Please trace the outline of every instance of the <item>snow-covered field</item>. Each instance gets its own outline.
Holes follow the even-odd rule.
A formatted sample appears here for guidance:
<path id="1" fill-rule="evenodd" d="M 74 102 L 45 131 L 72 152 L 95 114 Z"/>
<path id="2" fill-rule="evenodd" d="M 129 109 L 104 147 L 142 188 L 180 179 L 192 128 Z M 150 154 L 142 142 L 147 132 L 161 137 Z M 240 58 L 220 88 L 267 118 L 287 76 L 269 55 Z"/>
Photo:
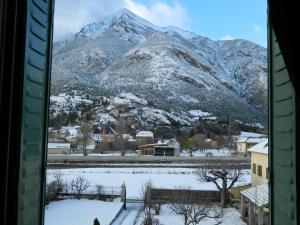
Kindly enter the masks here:
<path id="1" fill-rule="evenodd" d="M 220 150 L 214 149 L 208 149 L 203 151 L 199 150 L 193 152 L 193 157 L 206 157 L 210 155 L 210 157 L 218 156 L 216 157 L 225 156 L 233 156 L 231 155 L 237 151 L 233 150 L 230 150 L 226 148 L 222 149 L 218 149 Z M 187 151 L 183 150 L 182 150 L 180 154 L 180 156 L 187 157 L 191 156 L 190 155 Z"/>
<path id="2" fill-rule="evenodd" d="M 163 205 L 160 212 L 160 215 L 155 216 L 159 221 L 161 225 L 184 225 L 183 217 L 178 215 L 174 215 L 168 207 L 167 205 Z M 244 223 L 240 217 L 240 214 L 236 209 L 232 208 L 228 208 L 224 209 L 224 215 L 222 219 L 220 220 L 222 221 L 221 225 L 246 225 L 246 223 Z M 204 220 L 203 220 L 197 225 L 212 225 L 216 224 L 216 223 L 215 219 L 209 218 Z M 140 225 L 142 220 L 142 215 L 140 215 L 138 219 L 138 223 L 136 224 Z"/>
<path id="3" fill-rule="evenodd" d="M 234 150 L 230 150 L 226 148 L 222 148 L 224 149 L 218 149 L 220 150 L 214 149 L 198 150 L 193 152 L 193 157 L 212 157 L 233 156 L 231 155 L 237 152 Z M 98 153 L 90 153 L 89 156 L 121 156 L 121 151 L 114 151 L 116 152 L 108 153 L 102 153 L 104 154 Z M 188 151 L 184 150 L 182 150 L 179 156 L 182 157 L 190 157 L 190 155 Z M 125 153 L 125 156 L 138 156 L 141 155 L 133 151 Z M 82 156 L 82 153 L 78 154 L 73 153 L 71 154 L 67 154 L 70 156 Z M 57 155 L 66 156 L 63 154 L 55 154 L 55 155 L 59 156 Z M 151 157 L 151 155 L 144 155 L 142 156 L 147 156 Z"/>
<path id="4" fill-rule="evenodd" d="M 107 187 L 120 187 L 124 181 L 126 185 L 128 198 L 133 197 L 140 197 L 141 189 L 142 186 L 146 181 L 151 180 L 154 186 L 158 188 L 165 188 L 188 187 L 192 189 L 203 190 L 216 190 L 215 184 L 211 183 L 200 182 L 196 175 L 196 170 L 191 168 L 82 168 L 78 169 L 47 169 L 47 182 L 51 182 L 54 178 L 53 177 L 57 172 L 61 173 L 63 179 L 69 182 L 73 179 L 79 176 L 82 176 L 88 180 L 91 184 L 91 186 L 100 185 Z M 251 175 L 250 170 L 243 170 L 243 175 L 236 185 L 245 185 L 251 183 Z"/>
<path id="5" fill-rule="evenodd" d="M 101 225 L 109 225 L 114 218 L 122 207 L 122 203 L 118 201 L 119 202 L 107 202 L 96 200 L 79 199 L 81 200 L 64 200 L 60 201 L 52 202 L 45 207 L 45 225 L 84 225 L 93 224 L 94 219 L 97 217 Z"/>

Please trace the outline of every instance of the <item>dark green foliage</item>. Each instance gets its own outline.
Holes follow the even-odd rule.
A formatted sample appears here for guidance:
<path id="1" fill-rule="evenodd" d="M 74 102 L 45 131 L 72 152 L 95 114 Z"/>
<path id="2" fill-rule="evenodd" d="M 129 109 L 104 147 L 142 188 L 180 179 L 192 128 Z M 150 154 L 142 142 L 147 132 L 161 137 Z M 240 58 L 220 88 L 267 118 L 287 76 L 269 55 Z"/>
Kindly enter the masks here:
<path id="1" fill-rule="evenodd" d="M 93 224 L 94 225 L 100 225 L 100 223 L 97 218 L 95 218 Z"/>

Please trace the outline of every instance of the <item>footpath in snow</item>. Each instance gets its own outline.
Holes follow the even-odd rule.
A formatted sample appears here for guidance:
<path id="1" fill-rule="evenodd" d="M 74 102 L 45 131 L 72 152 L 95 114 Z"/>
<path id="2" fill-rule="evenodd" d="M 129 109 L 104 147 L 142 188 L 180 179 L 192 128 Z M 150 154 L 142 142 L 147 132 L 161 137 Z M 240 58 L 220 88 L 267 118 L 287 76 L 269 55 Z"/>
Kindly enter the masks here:
<path id="1" fill-rule="evenodd" d="M 134 225 L 139 213 L 142 209 L 143 208 L 143 204 L 139 203 L 127 203 L 126 208 L 127 209 L 122 211 L 122 212 L 114 222 L 112 225 Z"/>

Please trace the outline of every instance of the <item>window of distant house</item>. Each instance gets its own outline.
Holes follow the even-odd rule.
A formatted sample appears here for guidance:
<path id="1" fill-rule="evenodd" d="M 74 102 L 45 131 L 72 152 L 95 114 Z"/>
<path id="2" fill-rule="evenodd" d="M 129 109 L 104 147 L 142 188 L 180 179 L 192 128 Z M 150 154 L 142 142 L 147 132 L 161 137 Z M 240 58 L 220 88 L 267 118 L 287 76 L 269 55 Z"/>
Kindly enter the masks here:
<path id="1" fill-rule="evenodd" d="M 258 169 L 257 167 L 258 171 L 258 175 L 261 176 L 262 176 L 262 166 L 258 165 Z"/>
<path id="2" fill-rule="evenodd" d="M 257 164 L 253 163 L 252 167 L 252 171 L 255 175 L 256 173 L 256 165 Z"/>

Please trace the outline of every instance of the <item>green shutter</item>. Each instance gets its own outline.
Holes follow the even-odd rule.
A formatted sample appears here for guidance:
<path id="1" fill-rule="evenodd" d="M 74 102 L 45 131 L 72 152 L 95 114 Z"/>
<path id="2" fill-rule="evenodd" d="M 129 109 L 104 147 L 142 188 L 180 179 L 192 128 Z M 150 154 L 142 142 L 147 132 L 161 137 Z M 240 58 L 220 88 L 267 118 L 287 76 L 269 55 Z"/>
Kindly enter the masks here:
<path id="1" fill-rule="evenodd" d="M 271 225 L 281 225 L 285 224 L 292 225 L 297 225 L 296 210 L 297 199 L 296 184 L 296 141 L 296 109 L 295 92 L 285 65 L 284 60 L 277 42 L 274 32 L 270 32 L 269 38 L 270 86 L 270 142 L 270 155 L 271 175 L 270 179 L 271 201 Z"/>
<path id="2" fill-rule="evenodd" d="M 19 194 L 18 207 L 18 225 L 39 225 L 43 223 L 43 206 L 46 157 L 45 151 L 47 128 L 48 98 L 50 79 L 50 72 L 49 68 L 51 51 L 52 29 L 53 4 L 51 0 L 27 0 L 27 14 L 25 50 L 23 98 L 22 113 L 21 149 L 19 179 L 20 182 L 18 190 Z"/>

